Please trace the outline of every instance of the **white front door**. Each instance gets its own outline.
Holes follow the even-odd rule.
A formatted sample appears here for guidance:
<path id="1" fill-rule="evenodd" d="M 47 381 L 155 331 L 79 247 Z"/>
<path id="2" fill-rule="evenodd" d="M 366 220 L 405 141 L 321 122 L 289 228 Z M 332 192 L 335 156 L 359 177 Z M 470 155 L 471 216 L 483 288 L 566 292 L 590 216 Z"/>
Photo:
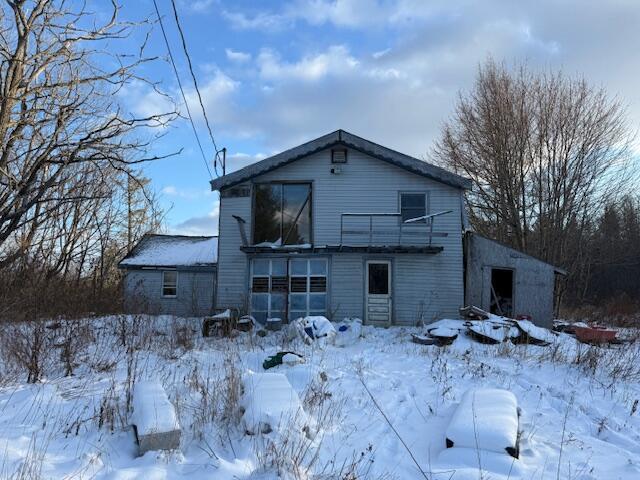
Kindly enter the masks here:
<path id="1" fill-rule="evenodd" d="M 391 322 L 392 311 L 391 286 L 391 261 L 386 261 L 371 260 L 366 262 L 366 322 L 369 324 L 382 324 L 389 325 Z"/>

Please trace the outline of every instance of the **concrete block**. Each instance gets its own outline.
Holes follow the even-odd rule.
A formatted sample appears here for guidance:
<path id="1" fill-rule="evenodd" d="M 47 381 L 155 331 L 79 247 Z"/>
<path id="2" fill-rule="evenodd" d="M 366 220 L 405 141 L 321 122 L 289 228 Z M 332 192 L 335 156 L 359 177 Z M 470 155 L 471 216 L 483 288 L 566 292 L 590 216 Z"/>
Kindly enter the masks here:
<path id="1" fill-rule="evenodd" d="M 179 448 L 181 431 L 174 408 L 161 384 L 155 381 L 140 381 L 134 386 L 133 397 L 133 414 L 131 420 L 139 447 L 139 454 L 144 455 L 147 451 L 156 450 L 171 450 Z"/>
<path id="2" fill-rule="evenodd" d="M 148 433 L 140 436 L 134 424 L 134 433 L 135 431 L 140 457 L 149 451 L 164 450 L 174 450 L 179 449 L 181 432 L 179 429 L 166 432 Z"/>

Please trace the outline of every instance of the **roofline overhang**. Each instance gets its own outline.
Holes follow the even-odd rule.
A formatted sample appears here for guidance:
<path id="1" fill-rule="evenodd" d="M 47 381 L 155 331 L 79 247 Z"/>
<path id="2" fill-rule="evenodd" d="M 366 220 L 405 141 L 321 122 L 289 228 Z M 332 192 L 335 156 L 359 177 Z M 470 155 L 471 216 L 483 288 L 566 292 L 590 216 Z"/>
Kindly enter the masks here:
<path id="1" fill-rule="evenodd" d="M 495 244 L 503 248 L 509 249 L 515 251 L 531 260 L 539 262 L 549 266 L 553 268 L 555 274 L 564 276 L 568 275 L 568 271 L 562 268 L 552 264 L 542 259 L 530 254 L 523 252 L 518 249 L 508 245 L 500 241 L 491 238 L 471 230 L 469 230 L 464 234 L 478 237 Z"/>
<path id="2" fill-rule="evenodd" d="M 463 177 L 439 167 L 380 145 L 342 130 L 337 130 L 330 133 L 245 167 L 237 171 L 210 181 L 212 191 L 220 190 L 239 184 L 305 157 L 338 145 L 350 148 L 391 164 L 415 174 L 426 177 L 453 187 L 468 190 L 472 188 L 472 180 Z"/>
<path id="3" fill-rule="evenodd" d="M 121 270 L 189 270 L 208 271 L 212 271 L 217 268 L 217 264 L 193 265 L 134 265 L 120 264 L 116 267 Z"/>

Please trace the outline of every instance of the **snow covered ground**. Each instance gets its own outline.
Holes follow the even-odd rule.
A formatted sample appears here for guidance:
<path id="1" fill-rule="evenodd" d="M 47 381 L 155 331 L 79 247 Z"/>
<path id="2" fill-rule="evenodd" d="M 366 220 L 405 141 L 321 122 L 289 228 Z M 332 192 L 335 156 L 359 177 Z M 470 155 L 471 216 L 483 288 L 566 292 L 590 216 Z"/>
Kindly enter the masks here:
<path id="1" fill-rule="evenodd" d="M 60 355 L 65 343 L 60 329 L 45 329 L 52 341 L 42 354 L 42 381 L 27 385 L 27 374 L 11 345 L 11 335 L 2 338 L 0 376 L 0 478 L 201 479 L 261 479 L 291 478 L 312 479 L 481 479 L 640 479 L 640 344 L 604 348 L 588 347 L 563 334 L 546 347 L 519 345 L 482 345 L 461 334 L 449 348 L 411 344 L 410 333 L 423 334 L 419 328 L 362 328 L 363 338 L 346 347 L 307 345 L 297 339 L 288 342 L 285 332 L 273 332 L 262 338 L 246 333 L 232 339 L 207 339 L 200 337 L 200 321 L 167 317 L 107 318 L 87 320 L 89 327 L 74 337 L 73 375 L 64 377 L 65 367 Z M 521 409 L 520 458 L 471 448 L 445 449 L 445 430 L 464 393 L 470 388 L 505 388 L 514 394 Z M 300 432 L 294 419 L 283 418 L 269 434 L 248 435 L 242 427 L 243 381 L 249 371 L 263 372 L 262 361 L 281 350 L 295 351 L 306 357 L 303 364 L 277 366 L 268 372 L 283 374 L 297 394 L 306 415 L 313 419 L 314 431 Z M 150 452 L 139 458 L 129 423 L 133 383 L 141 378 L 161 381 L 176 411 L 182 432 L 180 452 Z"/>

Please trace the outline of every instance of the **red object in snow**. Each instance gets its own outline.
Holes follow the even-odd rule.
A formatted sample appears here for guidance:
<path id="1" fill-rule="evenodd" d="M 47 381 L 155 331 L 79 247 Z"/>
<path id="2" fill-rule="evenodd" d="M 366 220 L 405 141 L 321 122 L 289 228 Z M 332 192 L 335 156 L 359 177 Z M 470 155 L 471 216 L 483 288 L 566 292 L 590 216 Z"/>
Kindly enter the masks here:
<path id="1" fill-rule="evenodd" d="M 532 316 L 530 315 L 524 314 L 520 314 L 516 316 L 516 320 L 523 320 L 532 321 Z"/>
<path id="2" fill-rule="evenodd" d="M 583 343 L 610 343 L 616 340 L 617 331 L 603 327 L 594 326 L 594 327 L 574 327 L 576 338 Z"/>

